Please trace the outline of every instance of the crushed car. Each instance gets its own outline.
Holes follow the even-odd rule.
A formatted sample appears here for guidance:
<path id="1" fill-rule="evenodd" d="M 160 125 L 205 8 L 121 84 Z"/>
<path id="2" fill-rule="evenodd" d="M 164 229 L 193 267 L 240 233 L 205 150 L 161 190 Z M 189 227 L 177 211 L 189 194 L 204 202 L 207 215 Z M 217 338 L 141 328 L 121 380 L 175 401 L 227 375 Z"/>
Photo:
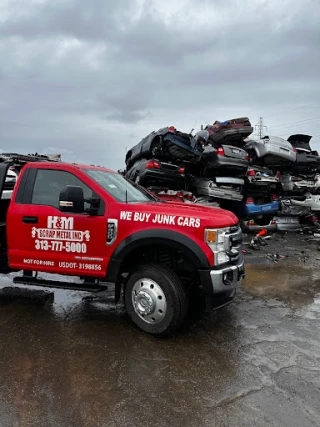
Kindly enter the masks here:
<path id="1" fill-rule="evenodd" d="M 292 197 L 291 200 L 292 205 L 301 207 L 310 208 L 311 211 L 320 211 L 320 195 L 314 195 L 310 193 L 306 193 L 303 197 L 297 198 L 299 197 Z"/>
<path id="2" fill-rule="evenodd" d="M 198 165 L 198 174 L 203 177 L 211 178 L 213 176 L 245 176 L 248 166 L 249 157 L 247 152 L 243 149 L 228 145 L 222 145 L 217 148 L 215 148 L 209 144 L 204 147 L 201 160 Z"/>
<path id="3" fill-rule="evenodd" d="M 283 174 L 280 178 L 280 181 L 282 188 L 283 193 L 289 195 L 295 195 L 304 194 L 307 192 L 317 192 L 320 186 L 320 182 L 318 182 L 318 177 L 314 175 L 305 175 L 295 176 L 287 174 Z"/>
<path id="4" fill-rule="evenodd" d="M 157 131 L 153 131 L 127 152 L 125 161 L 127 170 L 131 168 L 137 160 L 144 158 L 146 159 L 157 158 L 163 160 L 172 160 L 197 161 L 201 159 L 202 152 L 196 141 L 195 137 L 191 134 L 184 133 L 177 130 L 174 126 L 161 128 Z"/>
<path id="5" fill-rule="evenodd" d="M 125 176 L 132 181 L 144 187 L 165 187 L 173 190 L 178 189 L 176 190 L 184 189 L 185 185 L 185 167 L 162 161 L 155 159 L 145 160 L 147 159 L 141 159 L 136 161 L 132 167 L 127 171 Z"/>
<path id="6" fill-rule="evenodd" d="M 246 140 L 246 143 L 244 149 L 248 152 L 250 164 L 275 168 L 286 168 L 291 166 L 296 160 L 296 151 L 289 142 L 282 138 L 275 136 L 265 136 L 260 139 L 251 138 Z"/>
<path id="7" fill-rule="evenodd" d="M 227 205 L 222 205 L 223 208 L 228 209 L 235 213 L 239 218 L 244 219 L 250 219 L 255 218 L 258 214 L 260 217 L 265 215 L 269 216 L 271 215 L 275 215 L 279 209 L 279 203 L 277 195 L 265 194 L 263 195 L 259 195 L 245 196 L 242 201 L 237 201 L 230 203 Z"/>
<path id="8" fill-rule="evenodd" d="M 239 178 L 227 177 L 218 177 L 206 178 L 193 176 L 188 179 L 187 186 L 188 190 L 195 194 L 197 198 L 198 197 L 214 198 L 232 200 L 237 200 L 239 201 L 243 199 L 242 191 L 244 184 L 244 179 Z"/>
<path id="9" fill-rule="evenodd" d="M 209 132 L 209 138 L 212 143 L 217 145 L 226 144 L 235 146 L 242 147 L 244 138 L 248 137 L 253 131 L 249 118 L 245 117 L 240 118 L 236 118 L 224 121 L 215 121 L 212 125 L 208 125 L 204 128 Z"/>
<path id="10" fill-rule="evenodd" d="M 275 173 L 270 170 L 269 168 L 256 166 L 253 166 L 248 169 L 246 177 L 246 193 L 254 192 L 270 191 L 276 194 L 281 192 L 281 188 L 280 179 L 281 175 L 279 172 Z"/>
<path id="11" fill-rule="evenodd" d="M 296 152 L 296 161 L 293 166 L 292 169 L 293 172 L 304 172 L 317 171 L 320 167 L 320 158 L 318 153 L 316 150 L 312 150 L 310 145 L 310 141 L 313 137 L 309 135 L 300 134 L 296 134 L 292 135 L 288 138 L 288 142 L 295 148 Z"/>

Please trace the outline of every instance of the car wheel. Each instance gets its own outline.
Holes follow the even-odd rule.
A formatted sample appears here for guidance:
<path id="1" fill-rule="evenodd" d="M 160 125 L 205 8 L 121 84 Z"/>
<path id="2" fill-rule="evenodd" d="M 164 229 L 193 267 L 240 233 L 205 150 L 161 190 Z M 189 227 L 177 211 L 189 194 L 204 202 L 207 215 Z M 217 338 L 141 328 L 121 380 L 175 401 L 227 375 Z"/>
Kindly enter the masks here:
<path id="1" fill-rule="evenodd" d="M 178 329 L 184 320 L 187 312 L 187 298 L 182 285 L 178 277 L 172 270 L 165 266 L 156 264 L 150 264 L 139 267 L 130 277 L 125 288 L 125 304 L 128 314 L 133 322 L 142 330 L 147 333 L 157 336 L 164 336 L 172 333 Z"/>
<path id="2" fill-rule="evenodd" d="M 249 163 L 251 164 L 255 164 L 257 161 L 257 156 L 255 151 L 253 150 L 248 150 L 249 158 Z"/>
<path id="3" fill-rule="evenodd" d="M 160 145 L 161 143 L 159 139 L 155 139 L 152 143 L 150 148 L 150 152 L 152 157 L 156 157 L 160 150 Z"/>

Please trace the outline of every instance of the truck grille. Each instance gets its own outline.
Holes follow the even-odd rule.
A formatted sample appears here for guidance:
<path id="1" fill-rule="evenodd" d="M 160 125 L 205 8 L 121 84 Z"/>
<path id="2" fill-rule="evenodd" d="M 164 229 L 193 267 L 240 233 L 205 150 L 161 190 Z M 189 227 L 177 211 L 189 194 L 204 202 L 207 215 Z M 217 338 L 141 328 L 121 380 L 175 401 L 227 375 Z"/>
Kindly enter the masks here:
<path id="1" fill-rule="evenodd" d="M 230 254 L 230 261 L 237 261 L 239 258 L 240 254 L 240 250 L 242 243 L 242 231 L 239 225 L 231 227 L 230 226 L 230 231 L 225 234 L 225 249 L 227 254 L 231 253 Z"/>

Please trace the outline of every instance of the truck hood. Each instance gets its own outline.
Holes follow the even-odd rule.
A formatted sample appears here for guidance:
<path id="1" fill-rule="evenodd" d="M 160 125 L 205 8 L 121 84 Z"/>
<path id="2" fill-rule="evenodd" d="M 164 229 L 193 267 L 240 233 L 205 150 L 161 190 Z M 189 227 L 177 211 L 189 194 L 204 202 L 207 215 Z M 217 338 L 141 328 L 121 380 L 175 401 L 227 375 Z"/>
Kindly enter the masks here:
<path id="1" fill-rule="evenodd" d="M 155 215 L 163 215 L 179 217 L 201 219 L 201 226 L 217 228 L 229 227 L 238 224 L 238 217 L 231 212 L 220 208 L 203 206 L 196 204 L 185 204 L 168 201 L 168 202 L 137 204 L 124 204 L 121 210 L 129 212 L 140 212 Z"/>

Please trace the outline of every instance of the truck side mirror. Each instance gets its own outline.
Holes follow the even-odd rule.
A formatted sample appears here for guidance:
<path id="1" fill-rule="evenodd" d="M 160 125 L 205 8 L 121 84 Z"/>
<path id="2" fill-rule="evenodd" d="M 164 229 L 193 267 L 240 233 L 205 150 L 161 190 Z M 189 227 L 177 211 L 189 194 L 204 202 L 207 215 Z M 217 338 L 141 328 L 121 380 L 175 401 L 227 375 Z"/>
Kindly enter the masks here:
<path id="1" fill-rule="evenodd" d="M 84 196 L 83 189 L 79 186 L 67 185 L 61 190 L 59 198 L 60 212 L 79 213 L 84 213 Z"/>

